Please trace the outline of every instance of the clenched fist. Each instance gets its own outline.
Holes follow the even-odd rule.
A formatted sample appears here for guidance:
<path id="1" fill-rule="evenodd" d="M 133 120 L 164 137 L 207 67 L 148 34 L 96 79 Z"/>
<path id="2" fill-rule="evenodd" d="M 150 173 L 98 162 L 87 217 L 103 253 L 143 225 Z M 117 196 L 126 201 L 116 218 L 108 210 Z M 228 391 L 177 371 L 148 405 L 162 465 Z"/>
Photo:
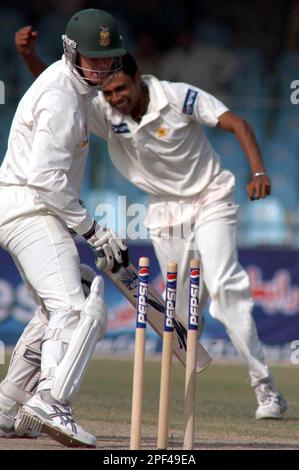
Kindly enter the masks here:
<path id="1" fill-rule="evenodd" d="M 32 26 L 25 26 L 15 33 L 15 41 L 16 47 L 20 55 L 25 58 L 26 57 L 31 56 L 35 54 L 36 42 L 38 36 L 38 32 L 33 30 Z"/>

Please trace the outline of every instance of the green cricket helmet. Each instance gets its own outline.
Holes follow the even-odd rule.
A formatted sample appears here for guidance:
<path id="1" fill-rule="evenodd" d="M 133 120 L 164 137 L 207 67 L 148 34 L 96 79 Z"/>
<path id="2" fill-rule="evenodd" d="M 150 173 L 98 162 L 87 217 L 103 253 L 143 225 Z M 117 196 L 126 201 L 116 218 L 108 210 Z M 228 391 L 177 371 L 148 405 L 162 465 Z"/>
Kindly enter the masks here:
<path id="1" fill-rule="evenodd" d="M 65 34 L 62 38 L 65 52 L 71 59 L 70 54 L 74 56 L 77 52 L 84 57 L 93 58 L 119 57 L 125 55 L 126 51 L 122 46 L 122 38 L 119 31 L 117 22 L 110 14 L 102 10 L 94 9 L 85 9 L 73 15 L 67 24 Z"/>

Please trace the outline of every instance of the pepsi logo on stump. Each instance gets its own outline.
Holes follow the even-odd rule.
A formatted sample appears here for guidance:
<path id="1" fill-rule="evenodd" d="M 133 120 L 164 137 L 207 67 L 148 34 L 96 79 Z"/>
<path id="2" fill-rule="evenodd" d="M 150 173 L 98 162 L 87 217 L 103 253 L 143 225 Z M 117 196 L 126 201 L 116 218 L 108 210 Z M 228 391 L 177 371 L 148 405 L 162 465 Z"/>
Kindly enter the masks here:
<path id="1" fill-rule="evenodd" d="M 173 331 L 174 327 L 176 297 L 177 273 L 168 272 L 166 279 L 166 288 L 165 307 L 164 330 L 169 332 Z"/>
<path id="2" fill-rule="evenodd" d="M 190 268 L 190 272 L 189 276 L 190 280 L 189 297 L 189 301 L 188 324 L 188 329 L 193 330 L 197 330 L 199 322 L 199 287 L 200 273 L 199 269 L 194 268 Z"/>
<path id="3" fill-rule="evenodd" d="M 138 284 L 137 307 L 136 328 L 146 328 L 147 307 L 148 289 L 149 267 L 139 267 L 138 273 L 138 277 L 139 281 Z"/>

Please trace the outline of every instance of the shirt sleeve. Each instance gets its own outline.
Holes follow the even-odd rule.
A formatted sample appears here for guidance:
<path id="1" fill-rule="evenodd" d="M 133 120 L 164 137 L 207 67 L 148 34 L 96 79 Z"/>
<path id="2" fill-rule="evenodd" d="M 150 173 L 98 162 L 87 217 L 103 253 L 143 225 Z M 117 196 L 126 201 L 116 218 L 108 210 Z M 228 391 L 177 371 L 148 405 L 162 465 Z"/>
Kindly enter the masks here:
<path id="1" fill-rule="evenodd" d="M 179 108 L 179 111 L 186 117 L 199 122 L 199 123 L 210 127 L 214 127 L 218 124 L 219 118 L 221 115 L 229 110 L 223 103 L 212 95 L 196 87 L 182 83 L 172 83 L 173 91 L 175 91 L 176 97 L 176 104 Z"/>
<path id="2" fill-rule="evenodd" d="M 92 101 L 91 106 L 91 116 L 90 129 L 92 133 L 105 140 L 107 140 L 109 132 L 109 127 L 108 122 L 105 116 L 106 110 L 106 105 L 102 96 L 103 95 L 99 93 Z"/>
<path id="3" fill-rule="evenodd" d="M 79 196 L 72 186 L 68 176 L 76 148 L 80 143 L 79 116 L 72 96 L 59 94 L 55 91 L 47 91 L 40 99 L 34 112 L 34 126 L 28 185 L 35 189 L 43 202 L 46 206 L 64 220 L 68 227 L 73 229 L 78 233 L 83 234 L 89 231 L 93 223 L 93 219 L 79 202 Z"/>

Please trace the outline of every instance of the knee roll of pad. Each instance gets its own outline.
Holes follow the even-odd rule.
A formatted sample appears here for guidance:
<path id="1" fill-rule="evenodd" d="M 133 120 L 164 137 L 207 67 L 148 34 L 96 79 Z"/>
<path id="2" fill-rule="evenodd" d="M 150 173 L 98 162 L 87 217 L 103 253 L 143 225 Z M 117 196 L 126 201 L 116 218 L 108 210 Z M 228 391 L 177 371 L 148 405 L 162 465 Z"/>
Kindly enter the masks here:
<path id="1" fill-rule="evenodd" d="M 68 403 L 73 400 L 81 382 L 88 363 L 94 351 L 97 342 L 104 334 L 106 330 L 107 320 L 107 310 L 103 300 L 104 286 L 104 282 L 101 276 L 97 276 L 93 281 L 91 287 L 90 294 L 86 300 L 77 326 L 72 335 L 70 343 L 62 361 L 56 369 L 51 388 L 51 394 L 54 398 L 62 403 Z"/>

